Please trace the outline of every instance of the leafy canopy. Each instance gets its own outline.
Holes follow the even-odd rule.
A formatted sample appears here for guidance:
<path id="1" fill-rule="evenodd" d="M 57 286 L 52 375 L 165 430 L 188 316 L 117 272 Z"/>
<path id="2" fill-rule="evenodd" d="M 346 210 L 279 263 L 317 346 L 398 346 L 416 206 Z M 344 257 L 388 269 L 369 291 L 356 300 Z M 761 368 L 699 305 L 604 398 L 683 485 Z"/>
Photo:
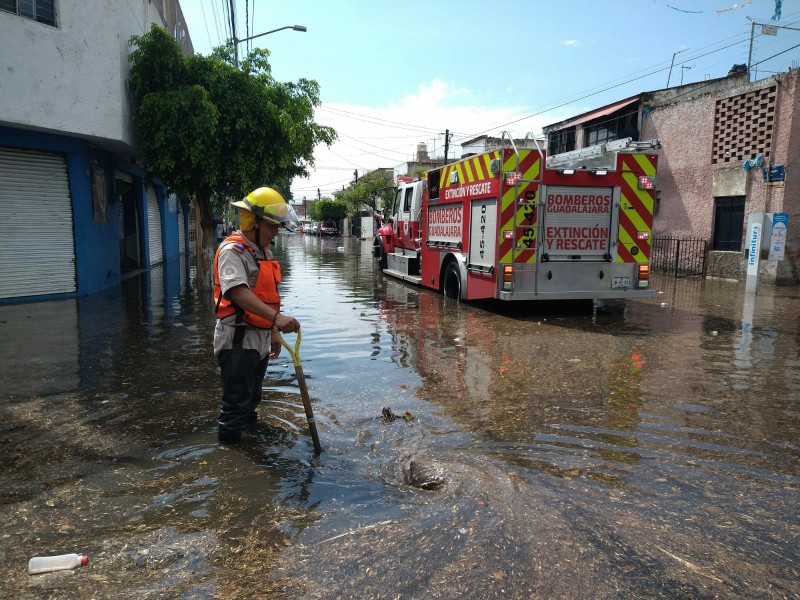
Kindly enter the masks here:
<path id="1" fill-rule="evenodd" d="M 335 199 L 324 198 L 313 203 L 309 208 L 309 217 L 315 221 L 323 221 L 330 220 L 338 222 L 346 217 L 349 212 L 349 208 L 347 204 L 341 200 Z"/>
<path id="2" fill-rule="evenodd" d="M 293 177 L 308 175 L 308 169 L 314 165 L 313 150 L 318 143 L 331 144 L 336 138 L 336 131 L 315 123 L 313 109 L 321 103 L 317 81 L 301 79 L 296 83 L 279 83 L 272 78 L 267 49 L 255 49 L 236 67 L 231 43 L 214 51 L 211 56 L 184 56 L 175 40 L 163 29 L 154 24 L 148 33 L 130 38 L 130 80 L 135 106 L 134 120 L 139 138 L 139 159 L 179 193 L 196 195 L 201 204 L 215 197 L 220 202 L 230 196 L 241 197 L 260 185 L 271 185 L 286 192 Z"/>
<path id="3" fill-rule="evenodd" d="M 350 208 L 352 213 L 356 213 L 366 207 L 376 211 L 380 208 L 379 204 L 382 203 L 384 207 L 391 206 L 395 191 L 391 176 L 385 171 L 377 170 L 366 173 L 356 182 L 346 189 L 335 194 L 337 199 L 346 203 Z"/>

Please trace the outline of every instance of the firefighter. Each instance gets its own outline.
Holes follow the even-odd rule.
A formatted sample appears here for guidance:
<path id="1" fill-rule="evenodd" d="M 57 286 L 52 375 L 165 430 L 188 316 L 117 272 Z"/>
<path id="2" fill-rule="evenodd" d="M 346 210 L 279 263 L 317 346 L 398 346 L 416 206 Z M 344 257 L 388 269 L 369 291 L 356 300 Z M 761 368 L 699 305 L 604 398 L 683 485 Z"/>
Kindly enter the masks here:
<path id="1" fill-rule="evenodd" d="M 283 332 L 297 332 L 301 326 L 296 319 L 280 312 L 280 298 L 277 287 L 281 280 L 281 271 L 269 248 L 281 227 L 294 231 L 299 222 L 292 208 L 276 190 L 261 186 L 241 200 L 230 203 L 240 209 L 240 228 L 225 239 L 217 249 L 214 260 L 214 301 L 217 318 L 214 335 L 214 352 L 221 369 L 222 392 L 221 409 L 218 421 L 218 438 L 221 443 L 234 444 L 240 442 L 243 429 L 255 425 L 258 419 L 256 409 L 261 399 L 261 387 L 270 356 L 275 357 L 280 353 L 281 345 L 276 336 L 271 335 L 273 329 Z"/>

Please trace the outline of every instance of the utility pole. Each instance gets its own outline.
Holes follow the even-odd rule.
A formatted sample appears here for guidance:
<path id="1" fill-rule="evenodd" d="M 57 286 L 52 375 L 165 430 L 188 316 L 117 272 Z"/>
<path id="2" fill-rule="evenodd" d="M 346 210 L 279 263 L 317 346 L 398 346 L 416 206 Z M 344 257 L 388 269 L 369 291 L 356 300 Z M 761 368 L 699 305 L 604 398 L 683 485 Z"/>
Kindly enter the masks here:
<path id="1" fill-rule="evenodd" d="M 751 81 L 751 73 L 752 55 L 754 32 L 754 30 L 756 23 L 753 19 L 751 22 L 751 31 L 749 49 L 747 68 L 748 83 L 752 82 Z"/>
<path id="2" fill-rule="evenodd" d="M 238 49 L 238 45 L 236 33 L 236 26 L 234 8 L 234 0 L 229 0 L 230 23 L 231 27 L 231 34 L 234 42 L 235 62 L 237 69 L 239 65 Z"/>
<path id="3" fill-rule="evenodd" d="M 683 84 L 684 71 L 689 70 L 695 65 L 690 65 L 692 66 L 681 66 L 681 87 Z"/>
<path id="4" fill-rule="evenodd" d="M 800 31 L 800 29 L 786 26 L 773 25 L 766 23 L 759 23 L 748 16 L 747 19 L 751 21 L 751 31 L 749 49 L 747 68 L 748 79 L 748 83 L 752 82 L 751 75 L 752 57 L 753 49 L 754 31 L 757 24 L 762 26 L 761 34 L 764 35 L 777 36 L 777 29 L 787 29 L 796 31 Z"/>
<path id="5" fill-rule="evenodd" d="M 449 129 L 446 129 L 445 135 L 445 139 L 444 154 L 445 163 L 447 163 L 449 150 L 449 141 L 450 137 L 449 134 Z"/>

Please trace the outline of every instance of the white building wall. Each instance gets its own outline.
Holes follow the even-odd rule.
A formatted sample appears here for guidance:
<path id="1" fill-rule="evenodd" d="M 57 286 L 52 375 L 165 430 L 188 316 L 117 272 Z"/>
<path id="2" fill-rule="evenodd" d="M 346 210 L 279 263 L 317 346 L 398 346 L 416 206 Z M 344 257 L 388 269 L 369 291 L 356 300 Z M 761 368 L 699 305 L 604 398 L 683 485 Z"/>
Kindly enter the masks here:
<path id="1" fill-rule="evenodd" d="M 57 4 L 57 28 L 42 24 L 31 19 L 0 11 L 0 125 L 77 135 L 104 141 L 107 149 L 122 152 L 131 151 L 134 141 L 130 103 L 127 91 L 129 37 L 148 32 L 152 22 L 164 25 L 157 2 L 149 0 L 129 0 L 122 2 L 110 2 L 106 0 L 60 0 Z"/>

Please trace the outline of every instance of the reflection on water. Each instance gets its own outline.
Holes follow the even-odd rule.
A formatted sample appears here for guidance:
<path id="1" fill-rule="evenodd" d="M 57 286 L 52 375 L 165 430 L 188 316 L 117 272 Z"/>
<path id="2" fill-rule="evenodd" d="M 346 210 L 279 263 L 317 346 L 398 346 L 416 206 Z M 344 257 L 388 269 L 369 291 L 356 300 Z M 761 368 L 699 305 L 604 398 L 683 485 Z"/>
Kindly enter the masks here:
<path id="1" fill-rule="evenodd" d="M 37 487 L 85 512 L 96 511 L 96 497 L 108 508 L 85 524 L 83 537 L 140 597 L 263 597 L 266 589 L 292 597 L 586 598 L 591 597 L 798 597 L 798 431 L 800 388 L 800 294 L 797 289 L 763 287 L 754 298 L 733 282 L 656 278 L 654 300 L 578 306 L 465 305 L 378 275 L 368 241 L 281 236 L 275 250 L 284 268 L 284 310 L 304 325 L 300 353 L 325 452 L 314 459 L 293 367 L 284 354 L 270 364 L 259 428 L 239 450 L 218 447 L 213 436 L 219 380 L 211 352 L 211 303 L 186 289 L 185 267 L 170 265 L 103 295 L 76 301 L 0 308 L 3 351 L 9 356 L 6 418 L 28 428 L 48 405 L 57 424 L 102 434 L 102 446 L 72 442 L 65 448 L 115 460 L 115 467 L 94 476 L 73 467 L 69 486 L 52 487 L 37 466 L 29 483 L 11 477 L 4 504 L 24 510 L 19 493 L 37 503 Z M 21 543 L 53 538 L 52 529 L 29 533 L 17 528 Z M 25 325 L 33 310 L 52 329 L 46 334 Z M 384 406 L 414 419 L 382 420 Z M 34 378 L 18 372 L 33 361 L 40 375 Z M 56 392 L 76 400 L 82 412 L 76 413 Z"/>

